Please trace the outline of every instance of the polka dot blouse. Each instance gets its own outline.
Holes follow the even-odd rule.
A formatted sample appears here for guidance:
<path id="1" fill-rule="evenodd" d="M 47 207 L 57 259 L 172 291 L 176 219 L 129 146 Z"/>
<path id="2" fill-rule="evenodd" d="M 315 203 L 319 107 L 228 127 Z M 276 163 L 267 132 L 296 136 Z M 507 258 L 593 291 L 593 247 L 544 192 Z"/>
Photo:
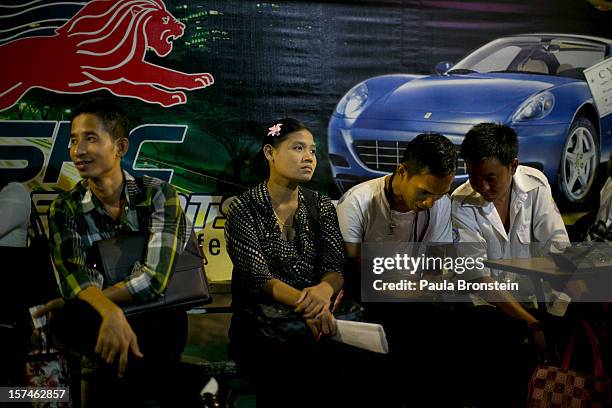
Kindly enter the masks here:
<path id="1" fill-rule="evenodd" d="M 267 186 L 264 182 L 244 193 L 231 203 L 225 227 L 226 246 L 233 265 L 232 286 L 233 308 L 239 308 L 255 302 L 269 301 L 261 289 L 272 278 L 278 279 L 299 290 L 318 284 L 323 276 L 330 272 L 342 273 L 344 258 L 344 246 L 337 219 L 336 211 L 329 198 L 315 192 L 314 196 L 317 204 L 320 223 L 319 236 L 315 236 L 316 227 L 311 226 L 307 208 L 301 188 L 298 193 L 298 206 L 295 217 L 296 237 L 289 242 L 283 240 L 273 210 Z"/>

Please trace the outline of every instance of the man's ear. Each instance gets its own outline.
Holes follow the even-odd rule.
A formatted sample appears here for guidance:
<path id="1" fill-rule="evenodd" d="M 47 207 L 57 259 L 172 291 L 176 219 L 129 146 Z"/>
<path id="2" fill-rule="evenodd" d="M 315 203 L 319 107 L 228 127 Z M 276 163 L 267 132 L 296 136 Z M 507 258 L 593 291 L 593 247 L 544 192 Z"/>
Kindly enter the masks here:
<path id="1" fill-rule="evenodd" d="M 410 173 L 407 168 L 405 164 L 401 163 L 397 165 L 397 166 L 395 174 L 400 179 L 404 179 L 408 180 L 414 175 Z"/>
<path id="2" fill-rule="evenodd" d="M 511 174 L 514 175 L 517 169 L 519 163 L 517 158 L 514 158 L 511 163 L 510 166 Z"/>
<path id="3" fill-rule="evenodd" d="M 405 167 L 402 163 L 399 163 L 397 166 L 395 173 L 395 174 L 401 178 L 407 174 L 407 171 Z"/>
<path id="4" fill-rule="evenodd" d="M 118 156 L 121 157 L 125 156 L 125 154 L 127 154 L 129 146 L 129 142 L 127 138 L 121 138 L 116 141 L 117 151 Z"/>

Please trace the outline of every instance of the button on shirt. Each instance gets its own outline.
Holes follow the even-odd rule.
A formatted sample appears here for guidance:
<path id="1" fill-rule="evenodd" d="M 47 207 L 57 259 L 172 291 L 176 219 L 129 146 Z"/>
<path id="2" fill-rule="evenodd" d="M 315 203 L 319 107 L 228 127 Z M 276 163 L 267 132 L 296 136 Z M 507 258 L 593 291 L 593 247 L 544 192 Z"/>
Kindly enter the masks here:
<path id="1" fill-rule="evenodd" d="M 90 286 L 105 287 L 102 273 L 88 264 L 88 253 L 95 242 L 113 237 L 123 232 L 143 232 L 149 235 L 146 253 L 142 262 L 136 262 L 133 267 L 130 276 L 124 281 L 132 297 L 142 301 L 150 300 L 164 293 L 177 252 L 182 251 L 187 240 L 186 220 L 176 190 L 168 183 L 161 180 L 145 176 L 140 184 L 128 173 L 124 171 L 124 189 L 123 194 L 125 204 L 118 220 L 114 219 L 107 213 L 102 204 L 91 191 L 86 180 L 82 180 L 69 192 L 61 193 L 50 207 L 49 228 L 53 260 L 59 275 L 60 289 L 63 296 L 68 299 L 75 298 L 80 291 Z M 139 212 L 144 215 L 139 218 Z"/>

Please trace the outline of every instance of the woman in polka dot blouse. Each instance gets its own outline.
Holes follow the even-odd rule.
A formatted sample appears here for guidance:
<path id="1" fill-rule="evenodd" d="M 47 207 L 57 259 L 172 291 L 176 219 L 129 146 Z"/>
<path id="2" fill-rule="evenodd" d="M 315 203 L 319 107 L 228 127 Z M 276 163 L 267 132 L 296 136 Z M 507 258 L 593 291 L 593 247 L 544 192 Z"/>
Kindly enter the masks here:
<path id="1" fill-rule="evenodd" d="M 287 118 L 274 122 L 268 129 L 263 141 L 261 155 L 269 170 L 268 179 L 239 196 L 230 206 L 225 228 L 227 249 L 233 264 L 232 288 L 234 313 L 230 330 L 230 353 L 247 372 L 253 365 L 260 382 L 268 380 L 261 378 L 262 364 L 268 366 L 270 374 L 281 374 L 273 381 L 294 380 L 296 377 L 278 371 L 273 361 L 298 369 L 294 364 L 286 365 L 295 359 L 316 358 L 306 350 L 310 342 L 316 355 L 321 350 L 315 338 L 333 334 L 337 326 L 330 310 L 330 300 L 343 286 L 344 247 L 335 209 L 329 198 L 300 187 L 300 183 L 309 182 L 317 165 L 316 148 L 312 133 L 306 126 L 294 119 Z M 257 339 L 257 330 L 250 330 L 241 312 L 255 304 L 275 302 L 290 306 L 302 315 L 314 336 L 306 340 L 297 354 L 288 344 L 285 350 L 281 350 L 284 346 L 266 344 L 265 339 Z M 267 346 L 274 347 L 268 354 L 274 354 L 275 358 L 266 353 Z"/>

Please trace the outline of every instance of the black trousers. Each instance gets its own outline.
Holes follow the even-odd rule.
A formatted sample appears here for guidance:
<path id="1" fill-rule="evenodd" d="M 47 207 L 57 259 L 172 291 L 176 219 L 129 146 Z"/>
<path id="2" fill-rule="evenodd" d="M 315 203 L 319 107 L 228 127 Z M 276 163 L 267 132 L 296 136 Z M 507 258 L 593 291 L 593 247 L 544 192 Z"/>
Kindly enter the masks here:
<path id="1" fill-rule="evenodd" d="M 510 317 L 497 308 L 484 305 L 475 307 L 470 315 L 465 316 L 464 325 L 466 334 L 463 339 L 465 372 L 470 380 L 464 384 L 471 401 L 478 407 L 505 407 L 512 408 L 524 406 L 526 399 L 529 380 L 533 370 L 538 363 L 537 349 L 529 341 L 529 332 L 525 324 Z"/>
<path id="2" fill-rule="evenodd" d="M 456 344 L 459 334 L 456 322 L 455 306 L 447 303 L 421 302 L 392 302 L 388 303 L 366 303 L 366 320 L 383 325 L 388 338 L 390 352 L 385 359 L 385 367 L 383 371 L 386 375 L 385 386 L 390 399 L 401 406 L 430 407 L 451 407 L 460 406 L 462 398 L 461 392 L 462 364 L 461 353 Z"/>
<path id="3" fill-rule="evenodd" d="M 271 408 L 328 407 L 395 407 L 389 402 L 387 393 L 383 390 L 385 374 L 383 363 L 384 356 L 336 342 L 328 338 L 324 338 L 319 341 L 309 334 L 298 340 L 284 343 L 264 337 L 251 323 L 242 321 L 235 313 L 230 331 L 229 356 L 237 362 L 240 374 L 250 379 L 255 388 L 257 407 Z"/>
<path id="4" fill-rule="evenodd" d="M 127 318 L 137 337 L 139 346 L 144 358 L 136 358 L 130 353 L 124 378 L 117 378 L 118 359 L 112 364 L 108 364 L 99 359 L 94 352 L 101 321 L 100 315 L 87 303 L 77 300 L 67 303 L 52 319 L 52 331 L 56 340 L 67 347 L 86 355 L 99 363 L 91 384 L 91 394 L 88 399 L 96 406 L 109 406 L 118 404 L 138 406 L 144 401 L 155 401 L 165 406 L 176 406 L 177 401 L 185 396 L 181 391 L 180 357 L 185 345 L 187 336 L 187 316 L 184 310 L 173 310 L 147 313 Z"/>

